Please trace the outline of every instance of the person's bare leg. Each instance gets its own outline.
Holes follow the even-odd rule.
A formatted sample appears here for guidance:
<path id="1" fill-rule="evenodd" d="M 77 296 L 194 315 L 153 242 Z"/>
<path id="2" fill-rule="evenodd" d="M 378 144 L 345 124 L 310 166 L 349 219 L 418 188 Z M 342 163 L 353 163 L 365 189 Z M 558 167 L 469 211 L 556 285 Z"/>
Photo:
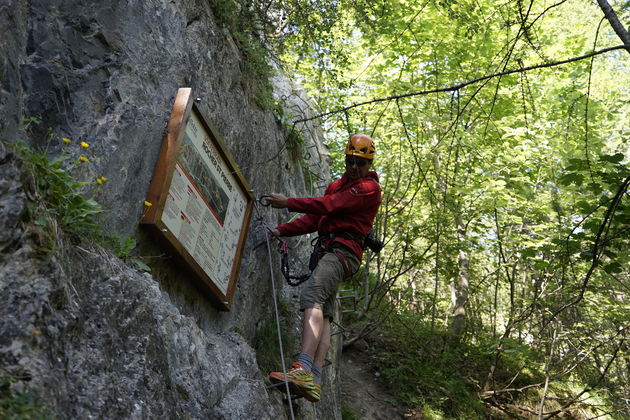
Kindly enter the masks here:
<path id="1" fill-rule="evenodd" d="M 314 357 L 320 343 L 325 325 L 322 309 L 315 308 L 304 309 L 304 316 L 302 336 L 302 344 L 301 351 Z"/>
<path id="2" fill-rule="evenodd" d="M 314 358 L 314 365 L 321 369 L 325 361 L 325 359 L 331 340 L 331 325 L 330 318 L 326 317 L 323 321 L 323 326 L 318 346 L 317 347 Z"/>

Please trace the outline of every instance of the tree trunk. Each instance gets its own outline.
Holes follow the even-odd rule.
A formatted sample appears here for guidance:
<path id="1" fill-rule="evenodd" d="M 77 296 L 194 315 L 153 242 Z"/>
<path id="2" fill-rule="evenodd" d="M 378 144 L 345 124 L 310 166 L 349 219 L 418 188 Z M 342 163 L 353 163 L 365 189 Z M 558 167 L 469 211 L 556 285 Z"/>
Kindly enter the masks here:
<path id="1" fill-rule="evenodd" d="M 461 336 L 465 330 L 466 322 L 466 306 L 468 302 L 469 268 L 470 263 L 466 247 L 466 227 L 460 215 L 456 216 L 457 230 L 457 236 L 459 245 L 458 264 L 458 279 L 457 286 L 455 290 L 456 293 L 454 309 L 454 315 L 451 326 L 452 333 L 457 336 Z"/>
<path id="2" fill-rule="evenodd" d="M 492 319 L 492 334 L 493 338 L 497 338 L 497 327 L 498 305 L 498 295 L 500 284 L 500 271 L 501 270 L 497 269 L 494 290 L 493 308 Z M 499 266 L 501 260 L 499 260 L 497 265 Z"/>
<path id="3" fill-rule="evenodd" d="M 439 268 L 440 246 L 440 226 L 437 222 L 436 229 L 437 234 L 436 243 L 435 264 L 434 285 L 433 300 L 432 305 L 431 328 L 432 334 L 435 330 L 435 324 L 437 304 L 438 300 L 439 282 Z"/>

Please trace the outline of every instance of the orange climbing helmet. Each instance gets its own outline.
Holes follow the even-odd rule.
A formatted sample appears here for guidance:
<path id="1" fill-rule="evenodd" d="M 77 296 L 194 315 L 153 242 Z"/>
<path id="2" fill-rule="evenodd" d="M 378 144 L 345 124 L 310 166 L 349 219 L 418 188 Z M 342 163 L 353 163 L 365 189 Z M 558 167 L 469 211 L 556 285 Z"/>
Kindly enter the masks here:
<path id="1" fill-rule="evenodd" d="M 356 134 L 351 137 L 346 146 L 345 151 L 345 155 L 355 156 L 371 160 L 375 157 L 376 151 L 374 142 L 371 137 L 363 134 Z"/>

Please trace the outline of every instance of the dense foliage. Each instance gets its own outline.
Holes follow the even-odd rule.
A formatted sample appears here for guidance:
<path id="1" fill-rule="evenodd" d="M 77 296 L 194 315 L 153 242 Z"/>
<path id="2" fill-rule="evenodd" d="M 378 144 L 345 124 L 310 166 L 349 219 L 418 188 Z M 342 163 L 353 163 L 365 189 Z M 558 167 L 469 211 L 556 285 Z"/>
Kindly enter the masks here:
<path id="1" fill-rule="evenodd" d="M 261 56 L 272 57 L 308 89 L 317 104 L 333 157 L 339 157 L 345 138 L 360 131 L 376 138 L 384 199 L 377 230 L 388 246 L 379 256 L 369 255 L 366 273 L 356 291 L 362 295 L 357 322 L 359 335 L 368 335 L 378 350 L 374 358 L 403 401 L 422 418 L 553 418 L 627 418 L 630 414 L 628 316 L 630 212 L 628 193 L 629 175 L 630 57 L 613 25 L 630 17 L 625 1 L 611 2 L 617 17 L 605 16 L 606 1 L 566 0 L 556 1 L 412 0 L 284 0 L 276 2 L 225 0 L 213 3 L 214 14 L 225 19 L 249 63 L 261 63 Z M 342 160 L 336 158 L 333 173 L 342 173 Z M 264 80 L 270 68 L 257 73 Z"/>
<path id="2" fill-rule="evenodd" d="M 377 229 L 387 245 L 382 254 L 371 258 L 363 284 L 356 289 L 361 295 L 360 333 L 369 334 L 381 350 L 376 357 L 405 402 L 428 418 L 521 417 L 626 418 L 630 415 L 629 364 L 630 218 L 629 185 L 630 56 L 613 30 L 598 4 L 586 0 L 530 1 L 439 0 L 435 1 L 288 0 L 266 4 L 268 45 L 282 46 L 280 57 L 285 67 L 309 89 L 319 108 L 333 157 L 338 157 L 347 135 L 362 131 L 378 140 L 378 166 L 385 195 Z M 610 4 L 624 23 L 630 15 L 622 0 Z M 333 170 L 341 173 L 341 158 Z"/>

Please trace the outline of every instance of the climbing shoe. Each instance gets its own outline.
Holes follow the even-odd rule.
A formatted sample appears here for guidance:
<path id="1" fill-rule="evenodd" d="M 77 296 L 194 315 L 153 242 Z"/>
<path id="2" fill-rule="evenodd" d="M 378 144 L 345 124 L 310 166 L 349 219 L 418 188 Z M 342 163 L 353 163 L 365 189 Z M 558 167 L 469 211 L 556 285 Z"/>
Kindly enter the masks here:
<path id="1" fill-rule="evenodd" d="M 288 382 L 290 387 L 291 392 L 293 392 L 304 397 L 311 402 L 316 402 L 320 400 L 321 385 L 315 384 L 313 378 L 313 374 L 305 370 L 299 362 L 294 362 L 291 369 L 284 376 L 283 372 L 272 372 L 268 375 L 272 383 L 277 384 L 285 382 Z M 278 390 L 285 392 L 284 387 L 279 387 Z"/>
<path id="2" fill-rule="evenodd" d="M 320 401 L 321 389 L 321 385 L 319 384 L 314 384 L 314 387 L 311 389 L 303 389 L 301 394 L 305 397 L 304 398 L 311 402 L 315 403 Z"/>

